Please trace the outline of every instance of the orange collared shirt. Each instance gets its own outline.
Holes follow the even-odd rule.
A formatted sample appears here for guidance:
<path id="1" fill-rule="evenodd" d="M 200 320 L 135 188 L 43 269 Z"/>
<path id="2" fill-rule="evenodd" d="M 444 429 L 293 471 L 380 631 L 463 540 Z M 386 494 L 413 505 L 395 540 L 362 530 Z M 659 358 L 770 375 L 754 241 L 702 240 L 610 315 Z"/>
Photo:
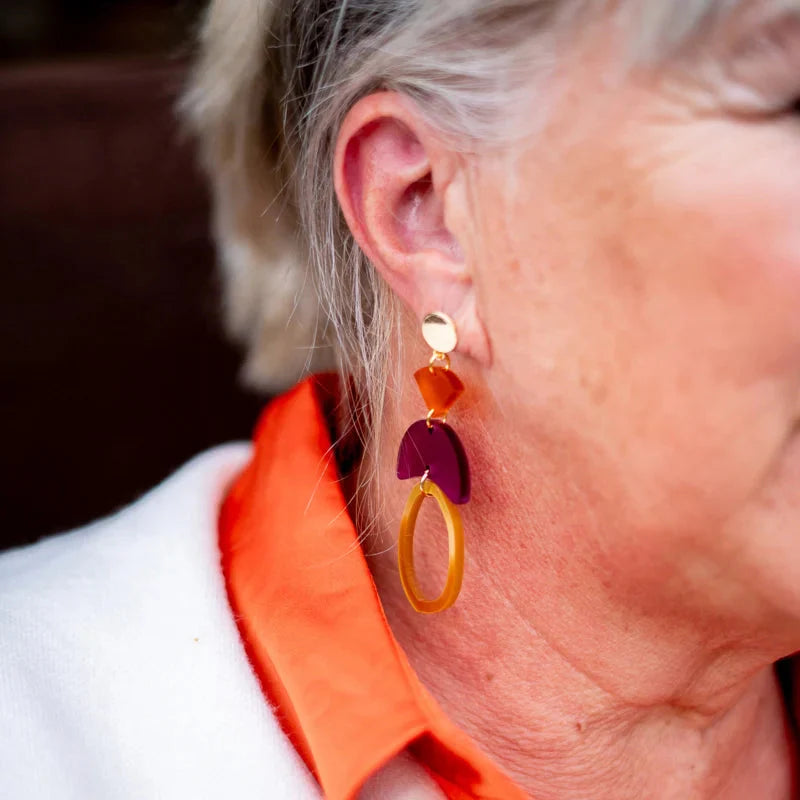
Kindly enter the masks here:
<path id="1" fill-rule="evenodd" d="M 351 800 L 368 777 L 406 747 L 429 771 L 448 798 L 512 800 L 527 797 L 445 714 L 422 685 L 389 628 L 342 492 L 331 442 L 331 410 L 338 399 L 338 378 L 332 372 L 309 377 L 268 405 L 256 426 L 254 456 L 228 493 L 219 518 L 222 565 L 231 604 L 245 646 L 268 700 L 274 705 L 283 728 L 330 800 Z"/>

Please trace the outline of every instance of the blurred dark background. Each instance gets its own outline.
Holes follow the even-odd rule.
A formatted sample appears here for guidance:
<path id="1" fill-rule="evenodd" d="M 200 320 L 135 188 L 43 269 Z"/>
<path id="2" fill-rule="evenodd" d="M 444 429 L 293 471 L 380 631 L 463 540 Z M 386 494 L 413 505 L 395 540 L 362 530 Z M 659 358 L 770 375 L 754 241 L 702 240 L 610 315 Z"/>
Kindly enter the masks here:
<path id="1" fill-rule="evenodd" d="M 247 436 L 265 399 L 242 390 L 236 381 L 240 354 L 222 335 L 213 252 L 208 232 L 208 197 L 189 142 L 180 133 L 174 114 L 175 99 L 183 84 L 193 36 L 203 4 L 196 2 L 144 2 L 140 0 L 5 0 L 0 9 L 0 363 L 0 446 L 0 549 L 93 520 L 128 503 L 204 447 Z"/>

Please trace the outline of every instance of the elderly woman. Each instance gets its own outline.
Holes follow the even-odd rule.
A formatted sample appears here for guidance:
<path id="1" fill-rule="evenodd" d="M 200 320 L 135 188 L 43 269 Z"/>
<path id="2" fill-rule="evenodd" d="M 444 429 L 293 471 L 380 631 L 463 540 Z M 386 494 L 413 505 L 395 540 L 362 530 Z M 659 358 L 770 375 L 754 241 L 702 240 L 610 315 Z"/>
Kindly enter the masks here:
<path id="1" fill-rule="evenodd" d="M 233 444 L 201 456 L 133 506 L 87 528 L 8 554 L 0 562 L 0 796 L 11 798 L 594 798 L 791 798 L 798 788 L 791 654 L 800 647 L 800 2 L 760 0 L 377 0 L 217 1 L 209 12 L 185 109 L 198 133 L 216 197 L 216 222 L 232 329 L 250 345 L 246 373 L 263 384 L 294 381 L 300 369 L 316 371 L 266 407 L 251 445 Z"/>

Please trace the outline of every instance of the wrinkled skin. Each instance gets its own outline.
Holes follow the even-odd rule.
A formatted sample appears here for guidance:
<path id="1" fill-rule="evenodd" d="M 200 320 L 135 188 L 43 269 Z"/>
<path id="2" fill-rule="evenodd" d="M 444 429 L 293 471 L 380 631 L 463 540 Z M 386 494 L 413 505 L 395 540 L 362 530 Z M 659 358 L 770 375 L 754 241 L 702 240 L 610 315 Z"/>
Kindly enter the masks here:
<path id="1" fill-rule="evenodd" d="M 800 112 L 800 17 L 784 18 L 770 48 L 754 48 L 764 4 L 756 4 L 713 35 L 658 67 L 616 72 L 617 43 L 607 29 L 586 34 L 546 92 L 547 123 L 518 146 L 465 154 L 447 148 L 406 99 L 386 92 L 363 99 L 342 127 L 337 154 L 337 190 L 353 234 L 406 307 L 404 375 L 398 408 L 387 416 L 387 441 L 398 441 L 405 426 L 424 414 L 410 374 L 428 357 L 417 327 L 423 313 L 441 308 L 456 320 L 461 340 L 451 362 L 469 389 L 450 417 L 473 462 L 473 500 L 463 511 L 468 557 L 464 589 L 455 609 L 435 619 L 414 617 L 399 590 L 391 550 L 408 487 L 392 481 L 392 452 L 380 452 L 377 490 L 385 501 L 384 535 L 370 561 L 391 624 L 417 670 L 446 709 L 535 797 L 784 798 L 792 793 L 792 755 L 771 663 L 800 649 Z M 420 526 L 418 568 L 430 593 L 440 585 L 447 544 L 432 513 Z"/>

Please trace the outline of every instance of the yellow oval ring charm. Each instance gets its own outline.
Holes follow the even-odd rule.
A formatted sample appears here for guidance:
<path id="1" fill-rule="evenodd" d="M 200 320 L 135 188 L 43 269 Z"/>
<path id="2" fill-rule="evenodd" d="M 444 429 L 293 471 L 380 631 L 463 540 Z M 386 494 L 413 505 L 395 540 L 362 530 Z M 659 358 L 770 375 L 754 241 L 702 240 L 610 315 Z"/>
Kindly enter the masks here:
<path id="1" fill-rule="evenodd" d="M 453 605 L 460 591 L 463 577 L 464 563 L 464 550 L 463 527 L 459 512 L 456 507 L 433 481 L 427 478 L 415 484 L 408 498 L 401 520 L 398 544 L 398 564 L 402 586 L 409 601 L 416 611 L 423 613 L 437 613 Z M 433 600 L 425 599 L 420 592 L 414 568 L 413 545 L 416 522 L 422 503 L 427 495 L 433 497 L 437 503 L 447 526 L 449 543 L 448 573 L 444 588 L 439 597 Z"/>

